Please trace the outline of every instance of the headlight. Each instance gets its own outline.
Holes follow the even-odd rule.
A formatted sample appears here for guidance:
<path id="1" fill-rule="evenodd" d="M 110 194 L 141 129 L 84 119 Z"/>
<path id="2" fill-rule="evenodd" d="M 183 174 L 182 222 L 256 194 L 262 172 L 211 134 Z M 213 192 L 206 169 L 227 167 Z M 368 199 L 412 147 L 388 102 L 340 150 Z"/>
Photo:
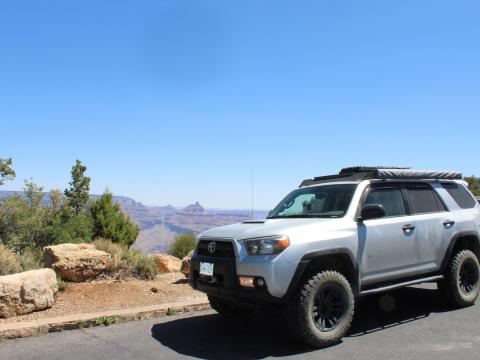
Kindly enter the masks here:
<path id="1" fill-rule="evenodd" d="M 248 254 L 251 255 L 270 255 L 279 253 L 288 247 L 290 243 L 288 236 L 276 236 L 274 237 L 268 237 L 249 239 L 244 240 L 244 244 Z"/>

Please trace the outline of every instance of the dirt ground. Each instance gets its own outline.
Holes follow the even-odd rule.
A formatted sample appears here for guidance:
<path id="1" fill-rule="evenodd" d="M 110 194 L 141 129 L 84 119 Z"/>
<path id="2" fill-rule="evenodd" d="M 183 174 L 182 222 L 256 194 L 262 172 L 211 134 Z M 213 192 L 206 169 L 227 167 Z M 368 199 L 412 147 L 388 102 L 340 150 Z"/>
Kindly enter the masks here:
<path id="1" fill-rule="evenodd" d="M 154 305 L 171 302 L 202 298 L 203 294 L 192 289 L 187 283 L 183 274 L 179 273 L 159 274 L 155 280 L 150 281 L 134 280 L 102 280 L 85 283 L 71 283 L 62 291 L 57 294 L 54 306 L 47 310 L 7 319 L 0 319 L 0 324 L 68 315 L 79 313 L 89 313 L 107 310 L 112 310 Z"/>

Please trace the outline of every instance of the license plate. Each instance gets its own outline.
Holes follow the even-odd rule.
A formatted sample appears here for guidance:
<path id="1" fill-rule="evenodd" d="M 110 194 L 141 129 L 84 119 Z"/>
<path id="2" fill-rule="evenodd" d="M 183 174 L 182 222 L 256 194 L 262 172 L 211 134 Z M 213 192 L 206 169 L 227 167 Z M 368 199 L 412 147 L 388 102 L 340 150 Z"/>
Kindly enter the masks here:
<path id="1" fill-rule="evenodd" d="M 212 263 L 200 262 L 200 272 L 199 270 L 200 275 L 213 276 L 214 264 Z"/>

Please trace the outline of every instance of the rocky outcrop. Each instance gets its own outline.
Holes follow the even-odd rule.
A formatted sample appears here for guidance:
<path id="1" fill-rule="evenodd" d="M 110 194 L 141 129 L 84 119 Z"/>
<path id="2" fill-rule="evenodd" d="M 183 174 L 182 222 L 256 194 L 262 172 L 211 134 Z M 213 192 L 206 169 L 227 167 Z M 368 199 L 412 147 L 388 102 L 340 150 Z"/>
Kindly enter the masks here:
<path id="1" fill-rule="evenodd" d="M 182 260 L 181 273 L 185 275 L 186 278 L 189 278 L 191 269 L 191 258 L 193 254 L 193 250 L 192 249 Z"/>
<path id="2" fill-rule="evenodd" d="M 54 302 L 54 297 L 58 290 L 56 275 L 54 271 L 50 269 L 40 269 L 4 276 L 0 276 L 0 317 L 5 318 L 29 313 L 50 308 Z"/>
<path id="3" fill-rule="evenodd" d="M 188 206 L 181 210 L 181 213 L 186 215 L 191 214 L 189 215 L 205 214 L 206 212 L 205 208 L 203 208 L 198 201 L 196 203 L 188 205 Z"/>
<path id="4" fill-rule="evenodd" d="M 181 267 L 183 262 L 179 259 L 173 256 L 165 254 L 153 254 L 149 256 L 154 257 L 158 270 L 161 272 L 165 273 L 180 272 Z"/>
<path id="5" fill-rule="evenodd" d="M 95 278 L 106 269 L 112 257 L 107 253 L 96 249 L 94 245 L 88 244 L 62 244 L 60 245 L 45 247 L 43 255 L 45 265 L 53 269 L 62 279 L 74 282 L 80 282 Z"/>

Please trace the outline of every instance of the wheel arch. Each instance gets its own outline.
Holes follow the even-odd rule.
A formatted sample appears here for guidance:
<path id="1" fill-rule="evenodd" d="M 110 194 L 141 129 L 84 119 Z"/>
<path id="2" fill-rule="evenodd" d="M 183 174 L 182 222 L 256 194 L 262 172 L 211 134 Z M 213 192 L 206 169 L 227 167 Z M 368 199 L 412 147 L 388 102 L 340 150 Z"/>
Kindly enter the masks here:
<path id="1" fill-rule="evenodd" d="M 302 284 L 304 279 L 323 270 L 331 270 L 338 271 L 346 277 L 350 284 L 355 295 L 359 294 L 358 270 L 352 252 L 347 248 L 333 248 L 335 249 L 318 250 L 310 252 L 304 255 L 298 265 L 295 273 L 284 299 L 288 301 L 298 288 L 299 285 Z"/>
<path id="2" fill-rule="evenodd" d="M 471 250 L 477 257 L 480 261 L 480 239 L 477 233 L 472 231 L 466 232 L 460 232 L 454 235 L 450 241 L 449 245 L 446 252 L 441 268 L 442 273 L 446 269 L 449 263 L 452 258 L 458 251 L 463 249 L 467 250 Z"/>

